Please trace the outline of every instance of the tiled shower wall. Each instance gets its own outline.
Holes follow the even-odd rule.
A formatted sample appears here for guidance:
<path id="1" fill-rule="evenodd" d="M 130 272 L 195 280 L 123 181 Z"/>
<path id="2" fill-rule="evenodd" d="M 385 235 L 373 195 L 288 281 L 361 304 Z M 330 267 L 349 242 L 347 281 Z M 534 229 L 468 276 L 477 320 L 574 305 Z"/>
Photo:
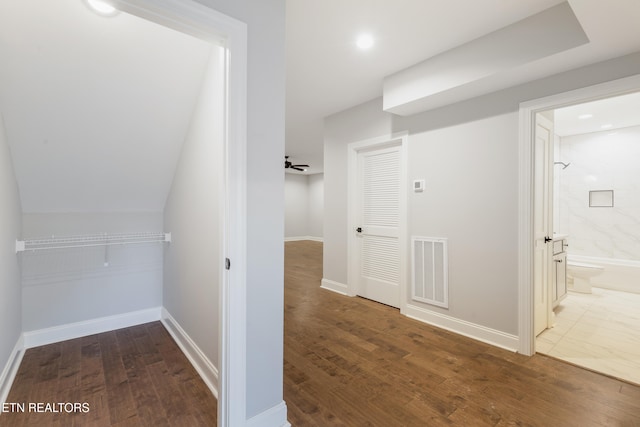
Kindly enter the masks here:
<path id="1" fill-rule="evenodd" d="M 614 130 L 559 138 L 559 155 L 554 160 L 572 164 L 564 170 L 559 164 L 554 169 L 557 193 L 555 202 L 559 205 L 559 223 L 555 228 L 556 232 L 569 234 L 569 253 L 579 255 L 629 260 L 640 260 L 640 126 Z M 589 193 L 593 190 L 614 190 L 614 207 L 589 207 Z"/>

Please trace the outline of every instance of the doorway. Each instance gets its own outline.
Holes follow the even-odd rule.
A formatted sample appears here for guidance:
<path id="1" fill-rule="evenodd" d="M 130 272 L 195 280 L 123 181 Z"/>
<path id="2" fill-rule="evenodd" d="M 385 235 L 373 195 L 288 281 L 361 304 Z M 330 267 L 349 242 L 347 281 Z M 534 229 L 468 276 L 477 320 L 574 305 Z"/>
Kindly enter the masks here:
<path id="1" fill-rule="evenodd" d="M 636 210 L 636 192 L 626 190 L 640 185 L 635 159 L 640 155 L 637 146 L 637 140 L 640 133 L 640 93 L 636 92 L 563 107 L 547 112 L 554 125 L 554 157 L 551 164 L 554 190 L 552 199 L 554 259 L 548 264 L 552 270 L 568 272 L 568 281 L 563 274 L 557 277 L 558 301 L 554 302 L 548 327 L 536 339 L 536 351 L 590 369 L 640 384 L 640 351 L 637 345 L 640 341 L 640 320 L 636 314 L 640 303 L 640 264 L 636 242 L 640 232 Z M 564 285 L 568 285 L 569 291 L 562 293 Z M 553 295 L 553 285 L 549 289 Z"/>
<path id="2" fill-rule="evenodd" d="M 406 143 L 407 135 L 386 136 L 349 144 L 348 223 L 348 275 L 349 281 L 347 294 L 351 296 L 358 295 L 402 310 L 406 302 L 407 239 L 406 235 L 407 225 L 406 207 L 407 203 L 406 184 Z"/>
<path id="3" fill-rule="evenodd" d="M 220 240 L 221 252 L 212 263 L 224 266 L 224 257 L 233 260 L 233 273 L 220 267 L 220 306 L 215 315 L 221 312 L 219 322 L 220 332 L 209 337 L 212 342 L 220 337 L 220 344 L 209 353 L 216 355 L 217 347 L 221 349 L 217 368 L 220 372 L 218 391 L 221 414 L 218 418 L 223 426 L 244 423 L 246 417 L 245 404 L 245 321 L 245 282 L 246 258 L 244 244 L 246 216 L 245 202 L 246 162 L 245 148 L 246 106 L 246 27 L 240 23 L 196 2 L 186 2 L 170 0 L 124 0 L 112 2 L 122 11 L 159 25 L 203 39 L 206 43 L 224 46 L 223 75 L 217 88 L 222 94 L 219 98 L 222 112 L 215 117 L 220 117 L 222 132 L 221 143 L 220 168 L 216 172 L 224 183 L 220 195 L 220 206 L 224 207 L 220 220 L 222 235 Z M 132 158 L 127 150 L 110 150 L 106 147 L 105 152 L 124 154 L 120 158 L 124 164 Z M 156 154 L 169 151 L 160 149 L 157 138 L 143 138 L 147 142 L 155 143 Z M 115 252 L 104 256 L 104 267 L 111 266 Z M 74 67 L 72 72 L 59 74 L 65 77 L 86 71 L 81 67 Z M 151 155 L 147 160 L 138 162 L 142 169 L 156 159 Z M 130 101 L 135 99 L 136 91 L 126 91 L 124 98 Z M 108 170 L 111 179 L 119 172 L 117 167 Z M 116 86 L 110 79 L 102 79 L 110 89 Z M 125 300 L 123 292 L 113 294 L 114 299 Z M 87 162 L 89 168 L 96 169 L 97 162 Z M 172 102 L 155 102 L 161 106 L 170 106 Z M 143 75 L 150 80 L 155 77 L 152 72 Z M 137 173 L 140 178 L 148 178 L 151 174 Z M 161 275 L 154 290 L 162 287 Z M 124 75 L 133 74 L 132 70 L 125 67 Z M 129 137 L 133 132 L 129 129 L 122 133 Z M 33 19 L 24 21 L 38 25 L 38 21 Z M 94 295 L 95 299 L 107 306 L 99 296 Z M 215 308 L 216 301 L 210 301 L 211 308 Z M 131 113 L 131 122 L 135 121 L 137 117 Z M 162 49 L 164 43 L 158 42 L 158 49 Z M 183 66 L 182 61 L 176 61 L 178 67 Z M 99 199 L 101 191 L 94 191 Z M 84 7 L 78 0 L 79 10 Z M 83 146 L 77 153 L 84 153 Z M 44 101 L 44 94 L 38 101 Z M 166 172 L 173 169 L 165 167 Z M 83 179 L 78 179 L 80 186 Z M 216 284 L 215 293 L 219 290 Z"/>
<path id="4" fill-rule="evenodd" d="M 246 190 L 246 96 L 247 52 L 247 29 L 245 24 L 200 4 L 175 2 L 170 0 L 118 0 L 114 3 L 122 11 L 223 46 L 225 50 L 225 95 L 224 110 L 225 124 L 223 150 L 224 209 L 222 213 L 223 231 L 223 256 L 234 263 L 233 273 L 230 272 L 230 262 L 226 262 L 219 294 L 219 337 L 218 426 L 242 424 L 246 421 L 246 364 L 246 251 L 245 242 L 247 213 L 245 204 Z"/>
<path id="5" fill-rule="evenodd" d="M 562 107 L 634 92 L 640 90 L 640 75 L 626 78 L 536 100 L 522 103 L 520 107 L 520 198 L 519 205 L 522 218 L 519 229 L 519 330 L 520 341 L 519 350 L 522 354 L 531 355 L 535 352 L 534 298 L 534 250 L 535 246 L 534 229 L 535 207 L 533 203 L 536 183 L 534 161 L 536 155 L 535 148 L 535 117 L 537 113 Z"/>

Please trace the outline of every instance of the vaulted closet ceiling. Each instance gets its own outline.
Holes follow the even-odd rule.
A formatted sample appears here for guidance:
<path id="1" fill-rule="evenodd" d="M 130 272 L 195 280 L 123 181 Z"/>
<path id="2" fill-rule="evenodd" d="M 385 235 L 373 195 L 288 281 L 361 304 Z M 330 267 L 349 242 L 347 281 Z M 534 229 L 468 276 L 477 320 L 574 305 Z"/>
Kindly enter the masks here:
<path id="1" fill-rule="evenodd" d="M 0 2 L 0 110 L 4 121 L 20 192 L 23 212 L 105 212 L 162 211 L 168 194 L 181 148 L 198 95 L 212 46 L 200 40 L 123 13 L 109 18 L 96 15 L 80 0 L 21 0 Z"/>

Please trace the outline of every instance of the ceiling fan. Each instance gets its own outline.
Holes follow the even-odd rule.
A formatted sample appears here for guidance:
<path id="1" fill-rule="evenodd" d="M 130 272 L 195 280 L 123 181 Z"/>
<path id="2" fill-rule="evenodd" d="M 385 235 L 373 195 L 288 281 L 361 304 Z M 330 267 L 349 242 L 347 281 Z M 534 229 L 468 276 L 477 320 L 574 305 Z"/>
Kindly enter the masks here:
<path id="1" fill-rule="evenodd" d="M 289 156 L 285 156 L 285 161 L 284 165 L 285 169 L 292 169 L 300 171 L 305 171 L 307 170 L 305 169 L 309 167 L 309 165 L 303 164 L 293 164 L 288 160 Z"/>

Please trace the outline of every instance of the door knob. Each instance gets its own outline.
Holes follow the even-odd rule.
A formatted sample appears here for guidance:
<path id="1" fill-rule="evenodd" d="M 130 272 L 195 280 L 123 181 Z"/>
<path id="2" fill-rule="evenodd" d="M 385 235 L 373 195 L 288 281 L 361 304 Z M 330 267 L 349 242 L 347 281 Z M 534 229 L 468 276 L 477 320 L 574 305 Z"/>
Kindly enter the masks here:
<path id="1" fill-rule="evenodd" d="M 547 236 L 546 235 L 544 239 L 545 243 L 547 243 L 553 240 L 553 239 Z"/>
<path id="2" fill-rule="evenodd" d="M 356 232 L 361 233 L 362 232 L 362 228 L 360 227 L 359 226 L 356 230 Z"/>

